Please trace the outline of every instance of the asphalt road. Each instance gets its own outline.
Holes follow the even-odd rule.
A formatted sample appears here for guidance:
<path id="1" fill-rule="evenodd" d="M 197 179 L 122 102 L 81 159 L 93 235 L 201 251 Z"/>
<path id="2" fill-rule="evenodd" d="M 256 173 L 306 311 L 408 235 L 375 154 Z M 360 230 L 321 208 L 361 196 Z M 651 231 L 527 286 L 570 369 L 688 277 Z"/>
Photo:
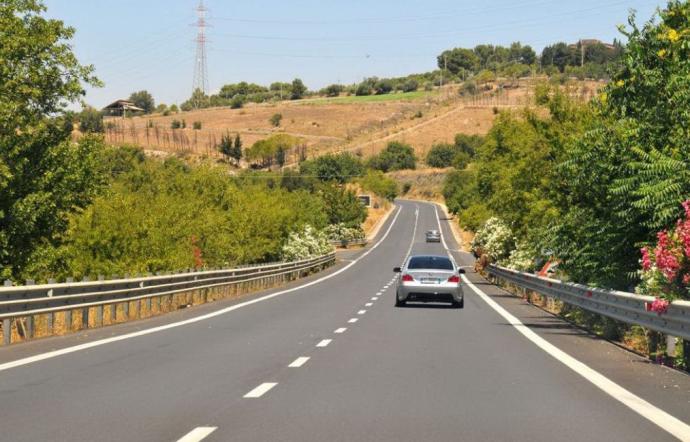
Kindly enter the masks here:
<path id="1" fill-rule="evenodd" d="M 380 232 L 376 247 L 345 255 L 336 268 L 289 286 L 290 291 L 263 301 L 262 296 L 284 290 L 267 291 L 249 299 L 259 301 L 199 322 L 44 359 L 9 369 L 3 364 L 84 343 L 175 322 L 247 301 L 219 302 L 154 319 L 0 349 L 0 441 L 175 441 L 186 436 L 185 440 L 224 441 L 590 441 L 608 440 L 647 441 L 673 440 L 664 412 L 680 420 L 674 429 L 682 435 L 684 422 L 690 422 L 690 381 L 686 375 L 652 364 L 607 342 L 595 338 L 489 284 L 468 269 L 468 278 L 488 297 L 525 324 L 541 338 L 627 390 L 659 412 L 659 423 L 638 413 L 527 338 L 468 286 L 464 310 L 431 304 L 394 308 L 393 267 L 399 265 L 409 252 L 445 254 L 444 244 L 425 244 L 424 231 L 439 227 L 435 206 L 426 203 L 400 202 L 400 209 Z M 444 220 L 441 224 L 448 249 L 458 249 Z M 472 265 L 470 255 L 453 253 L 459 265 Z"/>

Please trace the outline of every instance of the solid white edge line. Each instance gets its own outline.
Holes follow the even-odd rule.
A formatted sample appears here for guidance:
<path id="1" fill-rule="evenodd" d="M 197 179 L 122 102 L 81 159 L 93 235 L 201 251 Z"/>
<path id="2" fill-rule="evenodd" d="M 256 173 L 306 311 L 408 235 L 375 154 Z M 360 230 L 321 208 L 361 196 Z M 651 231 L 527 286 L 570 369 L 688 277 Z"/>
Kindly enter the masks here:
<path id="1" fill-rule="evenodd" d="M 270 390 L 278 384 L 269 382 L 267 383 L 263 383 L 258 386 L 242 397 L 246 398 L 259 398 Z"/>
<path id="2" fill-rule="evenodd" d="M 325 347 L 329 345 L 332 341 L 331 339 L 323 339 L 315 346 L 318 347 Z"/>
<path id="3" fill-rule="evenodd" d="M 333 333 L 340 334 L 344 333 L 347 329 L 346 327 L 342 327 L 337 329 Z"/>
<path id="4" fill-rule="evenodd" d="M 197 427 L 181 438 L 176 442 L 199 442 L 205 438 L 217 429 L 217 427 Z"/>
<path id="5" fill-rule="evenodd" d="M 72 353 L 116 342 L 134 338 L 167 330 L 202 321 L 226 314 L 232 311 L 261 302 L 317 284 L 334 277 L 346 271 L 372 252 L 388 237 L 402 210 L 402 206 L 398 206 L 398 209 L 391 223 L 380 240 L 356 259 L 339 270 L 318 279 L 296 287 L 276 292 L 262 297 L 247 301 L 213 312 L 181 321 L 126 334 L 112 337 L 48 352 L 0 364 L 0 372 L 14 368 Z"/>
<path id="6" fill-rule="evenodd" d="M 463 281 L 490 306 L 519 332 L 545 352 L 593 384 L 601 390 L 623 404 L 669 433 L 683 441 L 690 441 L 690 425 L 685 423 L 622 387 L 595 370 L 566 353 L 544 339 L 522 323 L 519 319 L 511 314 L 473 284 L 466 276 L 462 275 Z"/>
<path id="7" fill-rule="evenodd" d="M 293 361 L 288 367 L 291 368 L 298 368 L 303 366 L 310 358 L 311 357 L 299 357 Z"/>
<path id="8" fill-rule="evenodd" d="M 358 318 L 350 318 L 352 319 L 348 320 L 348 323 L 356 323 L 358 320 Z"/>
<path id="9" fill-rule="evenodd" d="M 462 279 L 477 295 L 521 334 L 538 347 L 613 398 L 675 437 L 683 441 L 690 441 L 690 426 L 684 422 L 650 403 L 614 382 L 597 371 L 566 353 L 537 334 L 472 283 L 465 275 L 461 275 Z M 443 245 L 447 252 L 452 257 L 444 239 L 443 233 L 436 205 L 434 206 Z"/>

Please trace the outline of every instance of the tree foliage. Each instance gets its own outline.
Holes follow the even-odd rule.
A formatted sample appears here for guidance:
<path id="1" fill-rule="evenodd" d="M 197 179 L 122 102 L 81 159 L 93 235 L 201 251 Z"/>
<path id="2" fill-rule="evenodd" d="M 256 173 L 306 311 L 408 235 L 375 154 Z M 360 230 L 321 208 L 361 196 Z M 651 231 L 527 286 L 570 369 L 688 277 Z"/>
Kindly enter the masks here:
<path id="1" fill-rule="evenodd" d="M 102 180 L 100 164 L 96 159 L 102 146 L 100 138 L 88 137 L 76 144 L 69 142 L 72 128 L 71 117 L 65 116 L 67 106 L 84 95 L 84 84 L 99 85 L 99 81 L 93 76 L 93 67 L 80 65 L 73 53 L 69 40 L 74 36 L 74 28 L 66 27 L 61 21 L 44 18 L 44 3 L 34 0 L 17 0 L 0 3 L 0 93 L 0 205 L 0 277 L 23 276 L 27 264 L 47 246 L 57 243 L 66 226 L 69 215 L 88 204 L 100 187 Z"/>
<path id="2" fill-rule="evenodd" d="M 155 109 L 155 102 L 153 96 L 149 92 L 145 90 L 140 90 L 142 91 L 135 92 L 130 95 L 129 100 L 133 102 L 135 106 L 141 108 L 145 114 L 153 113 Z"/>
<path id="3" fill-rule="evenodd" d="M 407 169 L 416 169 L 416 158 L 413 147 L 407 144 L 400 142 L 394 141 L 388 143 L 387 147 L 377 155 L 370 158 L 368 164 L 369 167 L 385 172 Z"/>

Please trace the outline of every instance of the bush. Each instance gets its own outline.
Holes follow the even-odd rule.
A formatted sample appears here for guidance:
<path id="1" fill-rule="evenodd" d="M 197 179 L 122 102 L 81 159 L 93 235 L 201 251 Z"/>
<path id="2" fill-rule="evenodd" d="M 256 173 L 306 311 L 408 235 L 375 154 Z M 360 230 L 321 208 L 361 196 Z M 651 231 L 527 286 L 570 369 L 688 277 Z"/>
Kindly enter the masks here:
<path id="1" fill-rule="evenodd" d="M 405 195 L 411 190 L 412 186 L 413 185 L 409 182 L 405 182 L 404 184 L 403 182 L 402 193 L 404 195 Z"/>
<path id="2" fill-rule="evenodd" d="M 202 128 L 202 122 L 200 121 L 197 121 L 193 122 L 193 129 L 196 130 L 201 130 Z"/>
<path id="3" fill-rule="evenodd" d="M 104 129 L 103 116 L 101 112 L 91 107 L 86 107 L 79 115 L 79 128 L 82 133 L 103 133 Z"/>
<path id="4" fill-rule="evenodd" d="M 426 164 L 432 167 L 441 168 L 445 168 L 451 166 L 456 155 L 457 151 L 456 147 L 453 145 L 445 143 L 440 143 L 433 146 L 427 154 L 426 159 Z"/>
<path id="5" fill-rule="evenodd" d="M 342 85 L 336 84 L 332 84 L 328 86 L 322 91 L 324 95 L 328 96 L 329 97 L 335 97 L 339 96 L 341 92 L 343 92 L 344 88 Z"/>
<path id="6" fill-rule="evenodd" d="M 402 87 L 402 91 L 405 92 L 412 92 L 417 90 L 419 86 L 418 82 L 414 79 L 410 79 L 403 83 Z"/>
<path id="7" fill-rule="evenodd" d="M 377 95 L 381 95 L 390 93 L 393 89 L 394 88 L 393 84 L 390 80 L 385 79 L 377 81 L 374 87 L 374 88 Z"/>
<path id="8" fill-rule="evenodd" d="M 372 89 L 371 91 L 371 86 L 368 82 L 363 82 L 358 85 L 355 91 L 355 95 L 358 96 L 366 96 L 371 95 Z"/>
<path id="9" fill-rule="evenodd" d="M 363 189 L 372 192 L 378 196 L 392 201 L 398 196 L 398 186 L 397 182 L 380 171 L 369 170 L 366 175 L 359 182 Z"/>
<path id="10" fill-rule="evenodd" d="M 241 95 L 234 95 L 230 102 L 230 107 L 233 109 L 238 109 L 243 107 L 245 103 L 245 96 Z"/>
<path id="11" fill-rule="evenodd" d="M 300 261 L 325 255 L 333 251 L 333 247 L 330 244 L 327 235 L 322 231 L 317 230 L 307 224 L 301 231 L 291 233 L 281 252 L 281 256 L 284 261 Z"/>
<path id="12" fill-rule="evenodd" d="M 414 153 L 414 149 L 410 145 L 395 141 L 389 143 L 383 151 L 369 160 L 369 167 L 386 172 L 397 170 L 410 169 L 416 169 L 416 157 Z"/>
<path id="13" fill-rule="evenodd" d="M 270 124 L 275 127 L 279 127 L 281 123 L 283 117 L 281 113 L 277 113 L 273 115 L 272 115 L 269 120 Z"/>
<path id="14" fill-rule="evenodd" d="M 473 81 L 467 81 L 462 84 L 462 85 L 459 92 L 461 96 L 472 96 L 477 94 L 478 90 L 476 83 Z"/>
<path id="15" fill-rule="evenodd" d="M 349 227 L 357 227 L 366 219 L 367 213 L 367 209 L 362 204 L 353 192 L 342 187 L 332 184 L 322 184 L 318 189 L 318 194 L 324 202 L 325 209 L 329 224 L 344 224 Z"/>
<path id="16" fill-rule="evenodd" d="M 364 232 L 360 226 L 354 227 L 349 227 L 344 224 L 341 223 L 337 224 L 332 224 L 328 226 L 324 230 L 330 242 L 331 241 L 354 241 L 363 240 L 365 236 Z"/>
<path id="17" fill-rule="evenodd" d="M 342 153 L 338 154 L 327 154 L 314 159 L 305 161 L 300 164 L 300 174 L 317 178 L 321 181 L 329 182 L 333 181 L 343 184 L 361 176 L 364 171 L 364 166 L 361 160 L 355 156 L 349 153 Z"/>
<path id="18" fill-rule="evenodd" d="M 173 119 L 171 123 L 171 129 L 179 129 L 183 126 L 182 125 L 181 121 L 177 120 L 178 119 Z"/>
<path id="19" fill-rule="evenodd" d="M 283 253 L 283 247 L 291 232 L 299 231 L 308 225 L 318 228 L 326 227 L 326 214 L 323 202 L 318 196 L 301 191 L 291 192 L 262 185 L 246 184 L 230 179 L 225 168 L 209 164 L 189 165 L 175 159 L 162 161 L 157 159 L 132 160 L 122 157 L 124 169 L 114 180 L 107 193 L 97 197 L 94 203 L 70 218 L 70 226 L 63 245 L 52 253 L 53 261 L 34 264 L 34 276 L 74 276 L 156 272 L 196 267 L 217 267 L 279 260 Z"/>
<path id="20" fill-rule="evenodd" d="M 495 262 L 499 262 L 509 257 L 515 246 L 515 239 L 511 230 L 503 221 L 496 217 L 492 217 L 486 221 L 482 227 L 477 231 L 471 245 L 472 250 L 481 254 L 486 254 Z"/>

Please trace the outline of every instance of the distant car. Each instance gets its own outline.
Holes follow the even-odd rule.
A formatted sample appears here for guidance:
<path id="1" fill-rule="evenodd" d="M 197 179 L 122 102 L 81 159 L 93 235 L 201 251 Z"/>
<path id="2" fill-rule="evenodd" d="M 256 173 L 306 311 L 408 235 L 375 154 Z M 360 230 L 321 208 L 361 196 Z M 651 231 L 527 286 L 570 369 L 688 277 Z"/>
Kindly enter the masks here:
<path id="1" fill-rule="evenodd" d="M 426 242 L 440 242 L 441 240 L 440 232 L 436 230 L 430 230 L 426 232 Z"/>
<path id="2" fill-rule="evenodd" d="M 428 256 L 417 255 L 409 258 L 402 268 L 397 267 L 393 270 L 399 274 L 396 286 L 396 298 L 395 305 L 399 307 L 404 306 L 408 301 L 431 302 L 449 302 L 456 308 L 464 308 L 464 290 L 460 274 L 465 273 L 463 269 L 457 268 L 454 262 L 446 256 Z"/>

